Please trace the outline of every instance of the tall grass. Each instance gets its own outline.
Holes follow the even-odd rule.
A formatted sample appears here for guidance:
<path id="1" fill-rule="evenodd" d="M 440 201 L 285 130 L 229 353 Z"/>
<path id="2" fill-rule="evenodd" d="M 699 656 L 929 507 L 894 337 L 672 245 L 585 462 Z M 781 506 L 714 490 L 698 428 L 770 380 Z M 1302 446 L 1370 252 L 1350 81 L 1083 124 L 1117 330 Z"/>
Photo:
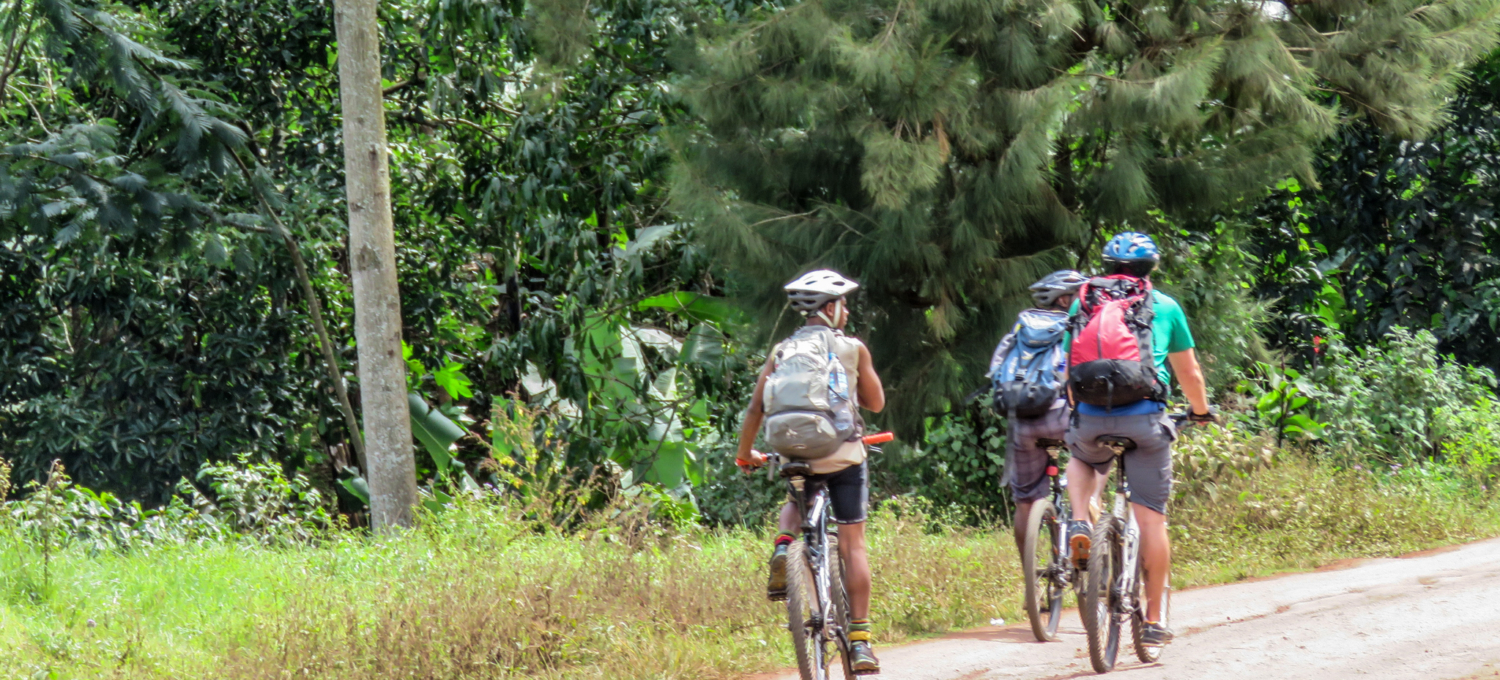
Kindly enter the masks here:
<path id="1" fill-rule="evenodd" d="M 218 542 L 94 554 L 73 547 L 53 554 L 45 583 L 38 549 L 8 537 L 0 545 L 0 677 L 112 678 L 544 678 L 728 678 L 791 663 L 781 607 L 763 600 L 768 534 L 746 530 L 634 531 L 607 525 L 576 534 L 537 531 L 499 503 L 474 502 L 424 523 L 405 535 L 378 540 L 340 535 L 319 546 L 293 548 Z M 1186 585 L 1223 581 L 1280 569 L 1309 567 L 1341 557 L 1389 554 L 1498 533 L 1500 520 L 1494 505 L 1440 471 L 1343 471 L 1297 456 L 1272 463 L 1246 454 L 1259 443 L 1225 440 L 1216 447 L 1236 450 L 1239 463 L 1225 466 L 1184 464 L 1186 492 L 1174 508 L 1176 583 Z M 870 536 L 876 587 L 873 611 L 881 644 L 1018 616 L 1020 592 L 1016 554 L 1008 529 L 959 528 L 919 500 L 887 501 L 872 517 Z"/>

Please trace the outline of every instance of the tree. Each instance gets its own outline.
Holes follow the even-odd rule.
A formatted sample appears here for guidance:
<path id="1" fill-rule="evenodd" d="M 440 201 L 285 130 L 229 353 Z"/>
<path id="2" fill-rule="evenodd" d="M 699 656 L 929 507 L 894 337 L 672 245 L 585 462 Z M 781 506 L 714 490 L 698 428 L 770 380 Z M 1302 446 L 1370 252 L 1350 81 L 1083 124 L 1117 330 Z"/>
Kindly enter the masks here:
<path id="1" fill-rule="evenodd" d="M 344 126 L 344 149 L 350 237 L 348 250 L 353 277 L 356 345 L 359 351 L 366 448 L 366 474 L 370 492 L 372 525 L 378 529 L 410 525 L 418 498 L 406 377 L 402 351 L 402 323 L 395 257 L 380 56 L 380 30 L 375 0 L 340 0 L 335 3 L 335 21 L 339 42 L 340 89 Z"/>
<path id="2" fill-rule="evenodd" d="M 1287 183 L 1248 215 L 1255 228 L 1250 243 L 1262 263 L 1260 295 L 1275 301 L 1281 315 L 1272 333 L 1280 346 L 1310 356 L 1313 337 L 1340 331 L 1357 344 L 1374 344 L 1397 326 L 1431 330 L 1440 339 L 1439 352 L 1453 354 L 1462 361 L 1500 368 L 1500 228 L 1496 222 L 1494 196 L 1500 162 L 1500 52 L 1471 68 L 1468 80 L 1451 102 L 1449 121 L 1422 140 L 1402 138 L 1369 125 L 1352 126 L 1327 143 L 1317 165 L 1320 186 Z"/>
<path id="3" fill-rule="evenodd" d="M 780 315 L 779 285 L 806 267 L 832 265 L 864 283 L 863 318 L 883 373 L 890 376 L 894 420 L 909 431 L 980 381 L 981 366 L 1033 280 L 1050 269 L 1082 262 L 1110 231 L 1203 221 L 1291 174 L 1313 183 L 1313 153 L 1347 114 L 1394 132 L 1417 135 L 1432 128 L 1464 62 L 1494 44 L 1496 5 L 1490 0 L 1419 2 L 1318 0 L 1290 3 L 1054 0 L 807 0 L 733 25 L 697 50 L 694 75 L 682 85 L 703 126 L 679 129 L 682 162 L 673 181 L 675 206 L 698 222 L 698 236 L 772 329 Z"/>
<path id="4" fill-rule="evenodd" d="M 245 155 L 247 136 L 214 86 L 196 78 L 147 18 L 125 6 L 52 0 L 10 2 L 0 21 L 0 130 L 0 274 L 9 295 L 0 343 L 6 358 L 0 391 L 6 414 L 0 421 L 17 475 L 35 478 L 59 457 L 85 482 L 157 499 L 204 460 L 260 450 L 290 461 L 302 460 L 309 419 L 305 408 L 325 387 L 304 361 L 269 360 L 267 355 L 296 357 L 308 332 L 287 308 L 291 269 L 274 255 L 288 235 L 256 215 L 266 198 Z"/>

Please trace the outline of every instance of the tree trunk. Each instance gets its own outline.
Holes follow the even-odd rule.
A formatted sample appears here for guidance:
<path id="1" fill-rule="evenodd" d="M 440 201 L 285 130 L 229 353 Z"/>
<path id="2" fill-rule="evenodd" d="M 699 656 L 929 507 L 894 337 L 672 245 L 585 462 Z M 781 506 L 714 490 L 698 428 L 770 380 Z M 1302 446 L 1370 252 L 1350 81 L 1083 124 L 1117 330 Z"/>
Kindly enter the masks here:
<path id="1" fill-rule="evenodd" d="M 378 531 L 410 525 L 417 492 L 404 363 L 401 352 L 402 328 L 395 258 L 380 63 L 380 36 L 375 0 L 334 0 L 337 39 L 350 232 L 349 253 L 354 294 L 356 343 L 358 355 L 372 526 Z"/>

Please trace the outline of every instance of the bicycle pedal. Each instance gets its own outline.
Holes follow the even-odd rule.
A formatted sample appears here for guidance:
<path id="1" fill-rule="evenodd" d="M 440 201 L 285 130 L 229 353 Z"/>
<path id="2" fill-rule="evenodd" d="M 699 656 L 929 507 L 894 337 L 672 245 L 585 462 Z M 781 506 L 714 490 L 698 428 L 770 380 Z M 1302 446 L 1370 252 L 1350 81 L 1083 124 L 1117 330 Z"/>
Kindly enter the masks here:
<path id="1" fill-rule="evenodd" d="M 786 591 L 767 592 L 768 600 L 772 602 L 783 602 L 787 600 L 788 596 Z"/>
<path id="2" fill-rule="evenodd" d="M 854 671 L 854 675 L 859 676 L 869 676 L 878 675 L 882 672 L 879 670 L 868 670 L 864 671 Z"/>

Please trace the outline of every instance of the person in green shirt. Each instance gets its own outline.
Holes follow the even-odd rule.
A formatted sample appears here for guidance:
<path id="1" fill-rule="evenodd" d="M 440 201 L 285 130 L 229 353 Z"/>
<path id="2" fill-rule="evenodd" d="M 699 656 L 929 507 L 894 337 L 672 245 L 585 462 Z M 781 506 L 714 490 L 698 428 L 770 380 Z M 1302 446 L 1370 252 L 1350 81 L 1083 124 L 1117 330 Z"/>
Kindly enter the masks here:
<path id="1" fill-rule="evenodd" d="M 1113 462 L 1115 451 L 1098 443 L 1099 436 L 1128 437 L 1138 445 L 1122 459 L 1131 490 L 1131 507 L 1141 532 L 1141 558 L 1146 574 L 1147 613 L 1143 638 L 1147 645 L 1165 645 L 1174 634 L 1160 622 L 1162 599 L 1170 566 L 1170 544 L 1165 519 L 1172 478 L 1171 446 L 1178 433 L 1165 412 L 1166 386 L 1174 372 L 1190 406 L 1189 419 L 1193 422 L 1210 422 L 1215 418 L 1208 402 L 1205 382 L 1194 352 L 1194 342 L 1181 306 L 1168 295 L 1152 289 L 1152 354 L 1161 388 L 1155 398 L 1107 406 L 1075 402 L 1072 422 L 1065 438 L 1072 454 L 1067 470 L 1073 518 L 1069 528 L 1069 545 L 1076 564 L 1086 564 L 1091 548 L 1090 500 L 1096 496 Z M 1130 232 L 1117 235 L 1104 247 L 1103 260 L 1111 274 L 1147 279 L 1160 261 L 1156 244 L 1148 235 Z M 1075 300 L 1070 313 L 1079 314 L 1080 304 Z M 1066 346 L 1072 350 L 1070 337 Z"/>

